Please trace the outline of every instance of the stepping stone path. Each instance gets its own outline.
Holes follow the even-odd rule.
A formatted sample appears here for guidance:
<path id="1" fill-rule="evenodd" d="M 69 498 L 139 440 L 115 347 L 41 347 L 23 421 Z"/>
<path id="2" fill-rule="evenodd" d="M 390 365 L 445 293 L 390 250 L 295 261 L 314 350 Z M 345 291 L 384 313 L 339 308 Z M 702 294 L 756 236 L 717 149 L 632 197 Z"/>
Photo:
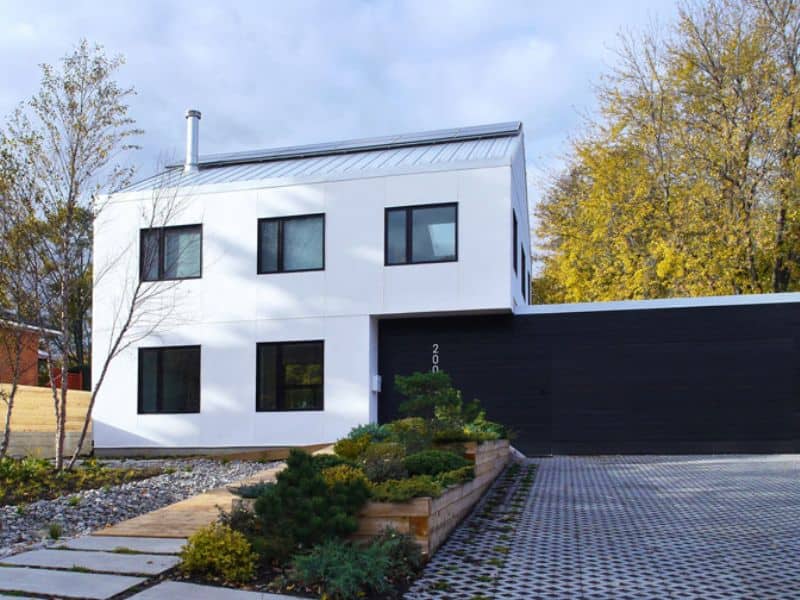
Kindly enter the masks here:
<path id="1" fill-rule="evenodd" d="M 178 564 L 179 559 L 176 555 L 185 540 L 166 540 L 158 538 L 95 538 L 90 535 L 48 548 L 33 550 L 0 559 L 0 595 L 4 592 L 31 593 L 61 598 L 84 598 L 103 599 L 110 598 L 145 582 L 150 577 L 163 573 Z"/>

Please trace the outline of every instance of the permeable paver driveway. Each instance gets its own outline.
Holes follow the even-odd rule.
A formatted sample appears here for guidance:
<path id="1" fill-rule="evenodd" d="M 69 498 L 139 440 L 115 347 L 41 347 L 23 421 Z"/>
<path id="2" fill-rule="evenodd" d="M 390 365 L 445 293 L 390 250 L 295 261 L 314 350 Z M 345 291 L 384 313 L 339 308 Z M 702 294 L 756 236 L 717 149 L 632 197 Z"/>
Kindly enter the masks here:
<path id="1" fill-rule="evenodd" d="M 539 469 L 517 525 L 505 543 L 508 549 L 490 580 L 480 591 L 465 581 L 475 569 L 454 567 L 456 558 L 464 555 L 456 533 L 429 565 L 425 577 L 448 591 L 417 585 L 408 597 L 418 598 L 623 599 L 629 598 L 776 599 L 800 598 L 800 455 L 774 456 L 616 457 L 559 457 L 539 460 Z M 473 541 L 471 556 L 484 552 L 491 557 L 491 549 Z"/>

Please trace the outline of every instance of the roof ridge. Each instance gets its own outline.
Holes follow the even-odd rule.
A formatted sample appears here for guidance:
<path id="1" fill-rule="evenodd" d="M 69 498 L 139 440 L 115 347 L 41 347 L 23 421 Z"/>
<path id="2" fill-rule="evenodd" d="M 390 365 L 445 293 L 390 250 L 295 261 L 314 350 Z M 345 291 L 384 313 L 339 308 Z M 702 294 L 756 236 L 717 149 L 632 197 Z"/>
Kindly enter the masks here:
<path id="1" fill-rule="evenodd" d="M 300 158 L 305 158 L 407 147 L 432 145 L 445 142 L 474 140 L 478 139 L 515 136 L 521 132 L 522 125 L 520 121 L 507 122 L 474 126 L 426 131 L 321 143 L 201 156 L 198 162 L 199 167 L 214 167 L 239 164 L 254 163 Z M 167 169 L 181 167 L 182 162 L 165 165 Z"/>

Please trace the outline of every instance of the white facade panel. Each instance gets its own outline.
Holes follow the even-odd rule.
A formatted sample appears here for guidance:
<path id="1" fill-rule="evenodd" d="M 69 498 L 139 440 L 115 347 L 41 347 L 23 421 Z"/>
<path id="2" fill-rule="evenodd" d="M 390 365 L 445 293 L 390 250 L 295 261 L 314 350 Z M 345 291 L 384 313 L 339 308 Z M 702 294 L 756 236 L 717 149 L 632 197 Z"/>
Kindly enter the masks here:
<path id="1" fill-rule="evenodd" d="M 260 447 L 313 444 L 334 441 L 355 425 L 377 420 L 378 322 L 381 316 L 513 310 L 519 282 L 514 280 L 510 259 L 511 245 L 510 215 L 512 204 L 521 201 L 512 184 L 511 165 L 450 171 L 418 173 L 255 189 L 235 183 L 189 189 L 181 210 L 168 225 L 202 223 L 202 277 L 174 284 L 161 302 L 175 308 L 152 334 L 130 346 L 112 363 L 99 394 L 94 415 L 94 435 L 96 448 L 167 448 Z M 142 214 L 152 198 L 149 192 L 124 193 L 113 198 L 98 221 L 95 234 L 95 259 L 98 266 L 124 257 L 95 283 L 93 365 L 102 365 L 120 296 L 138 279 L 140 229 L 148 225 Z M 324 340 L 324 411 L 256 412 L 256 343 Z M 201 346 L 201 412 L 194 414 L 137 414 L 138 348 L 194 344 Z M 455 262 L 384 266 L 384 225 L 386 207 L 457 203 L 458 257 Z M 317 272 L 257 274 L 258 219 L 324 213 L 325 217 L 325 267 Z"/>

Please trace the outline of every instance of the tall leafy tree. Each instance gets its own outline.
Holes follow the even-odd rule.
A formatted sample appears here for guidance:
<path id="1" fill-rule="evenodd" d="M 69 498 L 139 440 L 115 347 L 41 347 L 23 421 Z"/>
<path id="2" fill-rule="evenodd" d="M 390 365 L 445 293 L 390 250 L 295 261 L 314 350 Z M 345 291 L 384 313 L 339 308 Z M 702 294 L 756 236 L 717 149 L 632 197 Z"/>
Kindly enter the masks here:
<path id="1" fill-rule="evenodd" d="M 600 118 L 576 140 L 566 169 L 552 181 L 538 210 L 541 274 L 533 283 L 535 301 L 558 302 L 773 292 L 800 289 L 800 156 L 798 150 L 800 107 L 800 0 L 711 0 L 682 6 L 675 26 L 665 32 L 621 37 L 619 66 L 605 78 L 599 89 Z"/>
<path id="2" fill-rule="evenodd" d="M 56 427 L 56 467 L 62 469 L 63 461 L 68 390 L 66 375 L 70 357 L 81 354 L 76 345 L 84 343 L 75 336 L 75 322 L 86 309 L 86 283 L 90 266 L 91 230 L 93 219 L 101 208 L 94 203 L 97 192 L 117 190 L 129 183 L 133 170 L 121 164 L 121 155 L 136 147 L 130 140 L 140 133 L 129 113 L 128 101 L 134 93 L 134 89 L 119 87 L 114 78 L 123 61 L 122 57 L 109 57 L 102 48 L 83 40 L 55 67 L 44 63 L 39 91 L 10 116 L 1 142 L 14 162 L 35 191 L 20 201 L 26 202 L 37 229 L 35 248 L 38 257 L 36 268 L 41 275 L 41 284 L 37 290 L 41 301 L 42 319 L 60 332 L 50 353 L 52 363 L 63 375 L 59 381 L 52 381 Z"/>

